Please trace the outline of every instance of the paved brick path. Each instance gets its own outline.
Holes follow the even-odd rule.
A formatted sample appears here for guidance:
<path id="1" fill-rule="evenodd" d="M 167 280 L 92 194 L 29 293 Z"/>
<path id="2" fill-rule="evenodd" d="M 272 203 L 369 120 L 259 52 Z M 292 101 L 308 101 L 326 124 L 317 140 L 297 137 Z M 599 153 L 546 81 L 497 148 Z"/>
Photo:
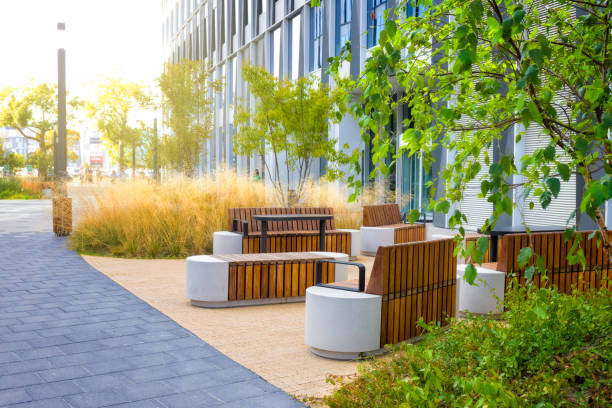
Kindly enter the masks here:
<path id="1" fill-rule="evenodd" d="M 139 408 L 202 407 L 214 406 L 233 407 L 281 407 L 302 406 L 286 394 L 219 352 L 88 265 L 75 253 L 66 249 L 65 240 L 54 237 L 50 230 L 50 203 L 46 201 L 0 201 L 0 407 L 91 407 L 114 406 Z"/>

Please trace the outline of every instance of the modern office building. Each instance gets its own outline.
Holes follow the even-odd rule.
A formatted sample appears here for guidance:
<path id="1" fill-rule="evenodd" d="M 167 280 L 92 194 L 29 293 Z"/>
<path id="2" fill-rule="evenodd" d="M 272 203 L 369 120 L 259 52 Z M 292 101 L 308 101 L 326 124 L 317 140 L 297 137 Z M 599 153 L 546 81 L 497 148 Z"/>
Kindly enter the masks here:
<path id="1" fill-rule="evenodd" d="M 342 68 L 356 76 L 362 70 L 370 48 L 376 45 L 385 10 L 396 8 L 397 0 L 320 0 L 321 6 L 311 7 L 309 0 L 162 0 L 163 11 L 162 38 L 167 61 L 177 62 L 185 58 L 203 60 L 213 65 L 216 79 L 224 79 L 224 91 L 215 97 L 215 124 L 213 137 L 209 140 L 202 156 L 201 173 L 212 172 L 221 165 L 233 166 L 238 172 L 249 173 L 262 166 L 261 157 L 236 157 L 232 151 L 233 123 L 233 105 L 237 100 L 248 101 L 248 92 L 241 78 L 241 66 L 246 63 L 261 65 L 276 76 L 294 79 L 308 74 L 317 77 L 326 83 L 331 83 L 325 72 L 328 58 L 337 55 L 343 44 L 350 40 L 353 55 L 351 63 Z M 338 147 L 348 144 L 352 150 L 358 147 L 363 152 L 362 179 L 364 184 L 382 184 L 389 189 L 404 211 L 414 208 L 422 208 L 428 202 L 428 193 L 425 185 L 430 177 L 417 156 L 399 158 L 388 179 L 368 180 L 367 175 L 371 172 L 370 149 L 361 139 L 359 126 L 352 117 L 346 116 L 339 125 L 330 125 L 330 135 L 338 141 Z M 514 191 L 512 198 L 521 208 L 514 217 L 501 219 L 498 224 L 519 225 L 524 222 L 530 225 L 564 225 L 579 203 L 582 186 L 582 181 L 573 176 L 569 182 L 563 183 L 560 195 L 547 210 L 522 208 L 520 190 Z M 492 205 L 477 196 L 480 190 L 479 182 L 473 181 L 468 187 L 460 209 L 467 214 L 469 227 L 476 229 L 492 214 Z M 517 160 L 541 146 L 540 129 L 534 126 L 529 128 L 519 144 L 514 144 L 514 134 L 523 130 L 518 128 L 506 131 L 504 148 L 506 152 L 513 152 Z M 388 129 L 392 133 L 401 133 L 403 120 L 409 113 L 407 107 L 399 106 Z M 432 173 L 453 159 L 453 152 L 441 151 Z M 592 222 L 579 214 L 572 222 L 583 228 L 593 228 Z M 447 218 L 442 214 L 433 214 L 434 225 L 441 227 L 447 227 Z M 320 162 L 311 175 L 316 178 L 325 172 L 326 163 Z M 408 8 L 407 13 L 418 17 L 423 10 L 417 6 Z M 490 157 L 497 157 L 491 148 Z"/>

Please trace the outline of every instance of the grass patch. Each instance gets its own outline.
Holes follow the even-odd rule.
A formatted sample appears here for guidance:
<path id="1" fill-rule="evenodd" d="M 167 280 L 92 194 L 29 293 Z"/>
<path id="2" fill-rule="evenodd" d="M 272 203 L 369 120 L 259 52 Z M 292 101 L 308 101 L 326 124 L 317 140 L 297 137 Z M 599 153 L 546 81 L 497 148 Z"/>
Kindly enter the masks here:
<path id="1" fill-rule="evenodd" d="M 275 194 L 262 183 L 252 181 L 250 177 L 241 177 L 230 171 L 217 174 L 215 178 L 189 179 L 176 179 L 160 185 L 151 184 L 145 181 L 128 182 L 102 186 L 81 195 L 74 195 L 75 207 L 79 207 L 77 223 L 70 238 L 72 248 L 82 253 L 139 258 L 180 258 L 195 254 L 203 254 L 212 252 L 213 231 L 228 230 L 228 207 L 261 207 L 277 205 L 272 199 Z M 337 229 L 355 227 L 361 223 L 361 207 L 356 204 L 347 204 L 344 198 L 331 187 L 323 184 L 312 184 L 309 188 L 309 198 L 301 205 L 310 206 L 330 206 L 334 208 Z"/>
<path id="2" fill-rule="evenodd" d="M 612 406 L 612 292 L 606 289 L 570 296 L 551 289 L 530 290 L 519 288 L 510 291 L 506 300 L 507 310 L 502 321 L 472 317 L 452 324 L 448 331 L 428 325 L 429 334 L 418 344 L 400 346 L 390 359 L 375 360 L 361 366 L 359 376 L 352 381 L 329 380 L 342 385 L 333 395 L 324 401 L 331 407 L 427 407 L 607 407 Z"/>
<path id="3" fill-rule="evenodd" d="M 16 178 L 0 178 L 0 199 L 38 199 L 42 198 L 42 193 L 40 189 L 37 189 L 35 183 L 28 181 L 29 182 L 24 182 Z"/>

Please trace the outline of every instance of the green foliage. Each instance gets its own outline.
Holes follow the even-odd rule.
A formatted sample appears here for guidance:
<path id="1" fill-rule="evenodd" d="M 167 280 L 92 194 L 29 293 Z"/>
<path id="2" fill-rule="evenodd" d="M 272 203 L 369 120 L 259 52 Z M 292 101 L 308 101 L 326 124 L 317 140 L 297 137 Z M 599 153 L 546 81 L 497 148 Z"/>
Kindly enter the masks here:
<path id="1" fill-rule="evenodd" d="M 439 172 L 444 188 L 438 190 L 436 199 L 430 201 L 429 210 L 450 214 L 449 223 L 461 231 L 466 220 L 456 204 L 464 200 L 465 188 L 470 181 L 481 181 L 481 198 L 493 204 L 493 217 L 482 226 L 484 230 L 493 227 L 501 214 L 512 214 L 516 207 L 509 197 L 516 176 L 521 176 L 526 208 L 538 205 L 546 209 L 561 193 L 561 180 L 567 181 L 575 171 L 585 179 L 585 188 L 579 209 L 591 217 L 602 231 L 607 229 L 601 209 L 602 204 L 612 198 L 612 140 L 608 137 L 612 126 L 612 49 L 608 40 L 612 26 L 612 3 L 599 1 L 553 0 L 446 0 L 435 5 L 431 0 L 418 2 L 430 6 L 424 15 L 388 21 L 381 31 L 379 45 L 373 48 L 358 79 L 340 76 L 340 59 L 350 59 L 350 48 L 329 65 L 336 82 L 352 96 L 352 112 L 362 130 L 362 135 L 366 143 L 371 139 L 375 173 L 386 173 L 385 159 L 389 143 L 386 125 L 398 104 L 407 104 L 412 114 L 405 124 L 399 154 L 418 154 L 429 170 L 440 147 L 454 152 L 455 159 Z M 532 154 L 527 154 L 517 167 L 511 154 L 500 152 L 500 159 L 493 164 L 486 150 L 501 143 L 502 132 L 511 126 L 521 126 L 525 129 L 536 125 L 542 127 L 543 147 Z M 358 195 L 362 183 L 354 177 L 348 181 Z M 608 256 L 612 257 L 610 235 L 603 234 Z M 490 165 L 489 174 L 482 172 L 480 161 Z M 516 143 L 524 136 L 524 132 L 517 132 Z M 603 177 L 595 177 L 596 171 L 604 171 Z M 406 16 L 402 9 L 394 15 Z M 576 8 L 584 14 L 576 17 Z M 399 2 L 404 8 L 406 0 Z"/>
<path id="2" fill-rule="evenodd" d="M 203 62 L 184 59 L 180 63 L 174 64 L 169 63 L 164 66 L 164 70 L 158 81 L 163 96 L 162 105 L 165 116 L 164 120 L 173 133 L 164 136 L 160 145 L 164 162 L 174 169 L 190 177 L 194 177 L 204 144 L 211 136 L 214 124 L 213 107 L 215 94 L 222 91 L 222 81 L 212 80 L 215 71 Z"/>
<path id="3" fill-rule="evenodd" d="M 39 178 L 45 179 L 47 175 L 50 164 L 46 159 L 53 151 L 53 132 L 57 127 L 57 86 L 44 83 L 36 85 L 17 88 L 7 87 L 0 91 L 0 125 L 16 129 L 24 138 L 36 141 L 39 145 L 37 157 L 42 160 L 32 163 L 37 166 Z M 76 99 L 70 99 L 67 103 L 67 125 L 72 122 L 77 111 L 81 107 L 81 103 Z M 68 131 L 67 140 L 69 150 L 79 137 L 78 132 Z"/>
<path id="4" fill-rule="evenodd" d="M 153 106 L 152 99 L 144 86 L 133 83 L 123 83 L 116 79 L 109 78 L 106 82 L 99 85 L 96 100 L 88 104 L 88 114 L 95 122 L 97 128 L 100 132 L 103 140 L 111 153 L 114 159 L 119 164 L 120 172 L 124 170 L 128 161 L 125 154 L 125 149 L 129 148 L 132 152 L 132 169 L 135 170 L 136 164 L 135 155 L 136 149 L 142 144 L 142 134 L 139 127 L 138 118 L 143 114 L 143 110 Z"/>
<path id="5" fill-rule="evenodd" d="M 24 188 L 23 183 L 19 179 L 13 178 L 0 178 L 0 199 L 38 199 L 42 196 L 40 192 L 29 191 Z"/>
<path id="6" fill-rule="evenodd" d="M 3 154 L 0 149 L 0 167 L 8 165 L 10 170 L 9 171 L 11 175 L 14 175 L 17 169 L 23 168 L 25 165 L 25 160 L 23 156 L 19 154 L 14 152 L 10 152 Z"/>
<path id="7" fill-rule="evenodd" d="M 515 286 L 507 293 L 506 304 L 507 309 L 501 321 L 470 316 L 465 320 L 453 323 L 448 331 L 432 325 L 427 326 L 430 331 L 423 342 L 412 345 L 402 345 L 391 359 L 381 359 L 360 367 L 360 375 L 355 381 L 346 384 L 326 401 L 330 407 L 501 407 L 603 407 L 612 405 L 612 382 L 609 375 L 612 370 L 612 295 L 607 288 L 582 294 L 565 295 L 551 289 L 529 289 Z"/>
<path id="8" fill-rule="evenodd" d="M 234 141 L 235 153 L 245 155 L 261 155 L 264 159 L 264 166 L 269 180 L 273 183 L 280 202 L 290 205 L 289 188 L 295 186 L 295 199 L 299 200 L 302 195 L 312 167 L 313 159 L 324 158 L 328 161 L 328 178 L 338 177 L 339 171 L 336 165 L 349 161 L 344 153 L 336 149 L 337 140 L 328 134 L 329 123 L 338 123 L 345 112 L 344 100 L 345 96 L 342 90 L 333 90 L 311 78 L 303 77 L 294 82 L 278 79 L 261 67 L 245 65 L 243 69 L 243 76 L 255 101 L 253 106 L 245 107 L 239 102 L 235 107 L 234 123 L 237 130 Z M 281 166 L 285 167 L 287 179 L 283 180 L 281 176 Z M 290 176 L 293 171 L 296 176 L 295 182 L 291 183 Z M 271 154 L 271 161 L 266 158 L 266 154 Z"/>

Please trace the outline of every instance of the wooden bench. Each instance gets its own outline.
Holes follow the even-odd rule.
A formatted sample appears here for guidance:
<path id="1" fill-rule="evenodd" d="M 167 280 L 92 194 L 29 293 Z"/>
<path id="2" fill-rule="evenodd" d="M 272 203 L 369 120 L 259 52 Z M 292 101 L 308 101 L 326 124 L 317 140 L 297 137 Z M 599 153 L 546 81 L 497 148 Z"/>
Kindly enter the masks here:
<path id="1" fill-rule="evenodd" d="M 319 242 L 319 221 L 308 220 L 310 221 L 272 221 L 268 223 L 267 242 L 267 253 L 282 252 L 293 252 L 318 251 L 320 247 Z M 333 215 L 333 210 L 329 208 L 296 207 L 292 208 L 229 208 L 228 213 L 228 230 L 242 234 L 242 254 L 260 253 L 261 222 L 253 220 L 253 215 L 264 214 L 268 215 L 283 214 L 328 214 Z M 325 250 L 329 252 L 339 252 L 351 255 L 351 232 L 344 230 L 336 230 L 334 220 L 326 221 L 325 240 Z"/>
<path id="2" fill-rule="evenodd" d="M 573 286 L 580 291 L 590 288 L 612 287 L 610 283 L 612 276 L 612 268 L 603 245 L 598 246 L 595 238 L 589 240 L 588 237 L 593 231 L 581 231 L 576 233 L 582 235 L 582 240 L 579 245 L 583 249 L 586 260 L 586 266 L 584 270 L 580 264 L 570 265 L 567 259 L 567 255 L 574 241 L 565 242 L 564 232 L 521 234 L 509 234 L 499 238 L 498 262 L 492 263 L 483 263 L 483 267 L 506 273 L 506 288 L 507 288 L 515 272 L 521 285 L 526 283 L 524 272 L 527 267 L 534 264 L 535 257 L 523 268 L 519 267 L 517 259 L 520 249 L 531 245 L 535 254 L 543 256 L 546 260 L 547 280 L 542 280 L 539 274 L 535 274 L 533 282 L 538 287 L 544 287 L 554 285 L 563 293 L 571 293 Z"/>
<path id="3" fill-rule="evenodd" d="M 304 300 L 306 288 L 314 284 L 315 276 L 315 262 L 319 260 L 348 260 L 347 254 L 322 252 L 282 253 L 218 255 L 212 256 L 204 255 L 187 258 L 187 268 L 186 288 L 187 296 L 193 305 L 205 307 L 228 307 L 261 304 L 295 302 Z M 328 283 L 336 282 L 336 275 L 343 280 L 348 279 L 346 269 L 332 264 L 325 264 L 321 276 L 322 281 Z"/>
<path id="4" fill-rule="evenodd" d="M 420 223 L 414 224 L 410 224 L 402 223 L 399 207 L 397 204 L 383 204 L 381 205 L 372 205 L 363 207 L 363 226 L 361 230 L 362 253 L 366 255 L 373 256 L 376 252 L 376 248 L 380 246 L 411 242 L 421 241 L 425 240 L 425 224 Z"/>
<path id="5" fill-rule="evenodd" d="M 305 340 L 315 353 L 326 357 L 350 359 L 362 353 L 373 353 L 385 345 L 414 339 L 424 334 L 418 324 L 420 318 L 427 322 L 438 322 L 443 325 L 448 323 L 448 318 L 455 316 L 456 276 L 457 259 L 453 254 L 455 246 L 453 239 L 416 242 L 378 247 L 373 268 L 367 283 L 351 281 L 335 283 L 345 289 L 314 285 L 306 290 L 306 302 Z M 366 288 L 364 292 L 359 291 L 358 286 Z M 362 339 L 371 339 L 366 344 Z"/>

